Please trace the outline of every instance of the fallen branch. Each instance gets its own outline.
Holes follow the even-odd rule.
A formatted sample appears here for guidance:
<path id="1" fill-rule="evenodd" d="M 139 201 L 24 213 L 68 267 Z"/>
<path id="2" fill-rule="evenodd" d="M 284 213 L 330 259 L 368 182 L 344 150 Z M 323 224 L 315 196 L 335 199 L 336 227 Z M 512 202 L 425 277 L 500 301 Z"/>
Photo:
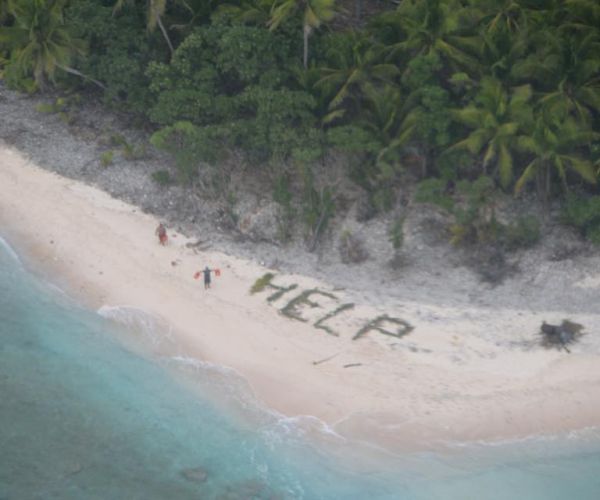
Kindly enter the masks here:
<path id="1" fill-rule="evenodd" d="M 312 361 L 313 365 L 318 365 L 325 362 L 330 360 L 339 355 L 340 354 L 339 352 L 335 354 L 317 361 Z"/>

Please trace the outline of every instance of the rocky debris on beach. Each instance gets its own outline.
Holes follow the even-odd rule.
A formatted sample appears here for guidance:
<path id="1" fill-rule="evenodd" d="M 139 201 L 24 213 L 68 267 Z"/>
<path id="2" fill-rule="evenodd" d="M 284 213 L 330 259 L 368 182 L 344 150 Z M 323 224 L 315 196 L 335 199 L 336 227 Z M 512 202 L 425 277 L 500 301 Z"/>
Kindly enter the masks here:
<path id="1" fill-rule="evenodd" d="M 543 335 L 542 344 L 547 347 L 558 346 L 559 348 L 563 348 L 569 353 L 571 352 L 566 345 L 576 341 L 582 333 L 583 325 L 564 319 L 560 325 L 554 325 L 543 322 L 540 328 L 540 333 Z"/>
<path id="2" fill-rule="evenodd" d="M 274 202 L 264 202 L 259 204 L 248 205 L 245 203 L 238 203 L 236 210 L 237 229 L 240 233 L 254 242 L 261 241 L 276 245 L 280 245 L 280 221 L 282 217 L 280 205 Z"/>
<path id="3" fill-rule="evenodd" d="M 194 250 L 199 250 L 204 251 L 211 247 L 211 243 L 208 241 L 200 239 L 197 239 L 197 240 L 193 242 L 189 242 L 185 244 L 185 247 Z"/>

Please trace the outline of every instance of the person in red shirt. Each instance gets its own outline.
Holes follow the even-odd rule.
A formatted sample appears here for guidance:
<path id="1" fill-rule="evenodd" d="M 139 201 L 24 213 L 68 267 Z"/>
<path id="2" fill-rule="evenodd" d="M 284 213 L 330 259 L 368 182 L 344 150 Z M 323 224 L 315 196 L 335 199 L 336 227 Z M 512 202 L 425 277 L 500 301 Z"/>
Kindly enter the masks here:
<path id="1" fill-rule="evenodd" d="M 156 228 L 155 233 L 158 237 L 160 245 L 166 245 L 168 239 L 166 227 L 161 223 L 160 222 L 157 228 Z"/>

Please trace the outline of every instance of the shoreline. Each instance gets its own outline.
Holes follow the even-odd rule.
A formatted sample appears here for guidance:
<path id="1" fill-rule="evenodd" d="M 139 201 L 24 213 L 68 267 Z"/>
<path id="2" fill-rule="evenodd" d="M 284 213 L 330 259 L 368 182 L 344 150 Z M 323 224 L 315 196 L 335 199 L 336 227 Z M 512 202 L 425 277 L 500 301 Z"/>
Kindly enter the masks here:
<path id="1" fill-rule="evenodd" d="M 520 438 L 535 434 L 552 434 L 600 425 L 600 341 L 594 335 L 600 328 L 600 314 L 579 314 L 573 319 L 584 324 L 588 333 L 570 354 L 537 346 L 535 333 L 544 319 L 552 323 L 569 316 L 568 311 L 540 311 L 481 308 L 459 308 L 404 301 L 378 308 L 352 301 L 351 295 L 308 277 L 278 273 L 246 260 L 214 251 L 199 252 L 186 245 L 195 241 L 169 229 L 169 246 L 159 247 L 154 232 L 158 220 L 133 207 L 83 183 L 62 177 L 30 164 L 21 154 L 0 144 L 0 227 L 31 267 L 66 289 L 67 293 L 95 311 L 102 306 L 133 306 L 151 312 L 172 325 L 179 341 L 188 356 L 233 368 L 245 378 L 259 401 L 285 416 L 314 415 L 344 436 L 387 445 L 388 449 L 413 450 L 427 448 L 437 443 Z M 250 287 L 267 272 L 274 272 L 273 285 L 283 288 L 297 286 L 273 301 L 266 300 L 275 290 L 249 295 Z M 206 265 L 222 269 L 222 276 L 213 280 L 214 287 L 208 291 L 192 275 Z M 282 313 L 294 298 L 313 289 L 320 291 L 297 302 L 294 312 L 302 321 L 290 319 Z M 408 322 L 415 329 L 406 335 L 390 335 L 398 325 L 389 318 Z M 324 317 L 336 335 L 313 325 Z M 378 326 L 355 338 L 368 322 L 380 319 Z M 354 306 L 330 316 L 343 305 L 353 302 Z"/>

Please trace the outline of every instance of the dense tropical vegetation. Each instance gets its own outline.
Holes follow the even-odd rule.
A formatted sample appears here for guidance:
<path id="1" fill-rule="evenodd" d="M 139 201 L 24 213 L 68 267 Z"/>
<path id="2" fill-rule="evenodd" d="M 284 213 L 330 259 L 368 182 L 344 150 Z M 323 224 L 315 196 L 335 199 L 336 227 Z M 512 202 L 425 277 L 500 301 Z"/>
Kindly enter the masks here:
<path id="1" fill-rule="evenodd" d="M 99 93 L 106 103 L 136 114 L 154 127 L 153 144 L 174 153 L 183 183 L 193 181 L 200 164 L 219 166 L 219 160 L 232 151 L 242 151 L 249 164 L 272 173 L 276 201 L 289 202 L 289 177 L 296 174 L 302 180 L 308 205 L 306 212 L 314 230 L 331 210 L 332 186 L 316 189 L 313 173 L 328 167 L 325 158 L 335 155 L 347 158 L 349 179 L 365 190 L 375 211 L 392 207 L 396 188 L 409 179 L 432 179 L 437 187 L 475 181 L 480 175 L 492 180 L 494 189 L 517 195 L 533 191 L 544 201 L 552 197 L 595 199 L 600 169 L 600 4 L 594 0 L 307 0 L 0 0 L 0 71 L 5 83 L 29 92 L 45 89 L 51 84 Z"/>

